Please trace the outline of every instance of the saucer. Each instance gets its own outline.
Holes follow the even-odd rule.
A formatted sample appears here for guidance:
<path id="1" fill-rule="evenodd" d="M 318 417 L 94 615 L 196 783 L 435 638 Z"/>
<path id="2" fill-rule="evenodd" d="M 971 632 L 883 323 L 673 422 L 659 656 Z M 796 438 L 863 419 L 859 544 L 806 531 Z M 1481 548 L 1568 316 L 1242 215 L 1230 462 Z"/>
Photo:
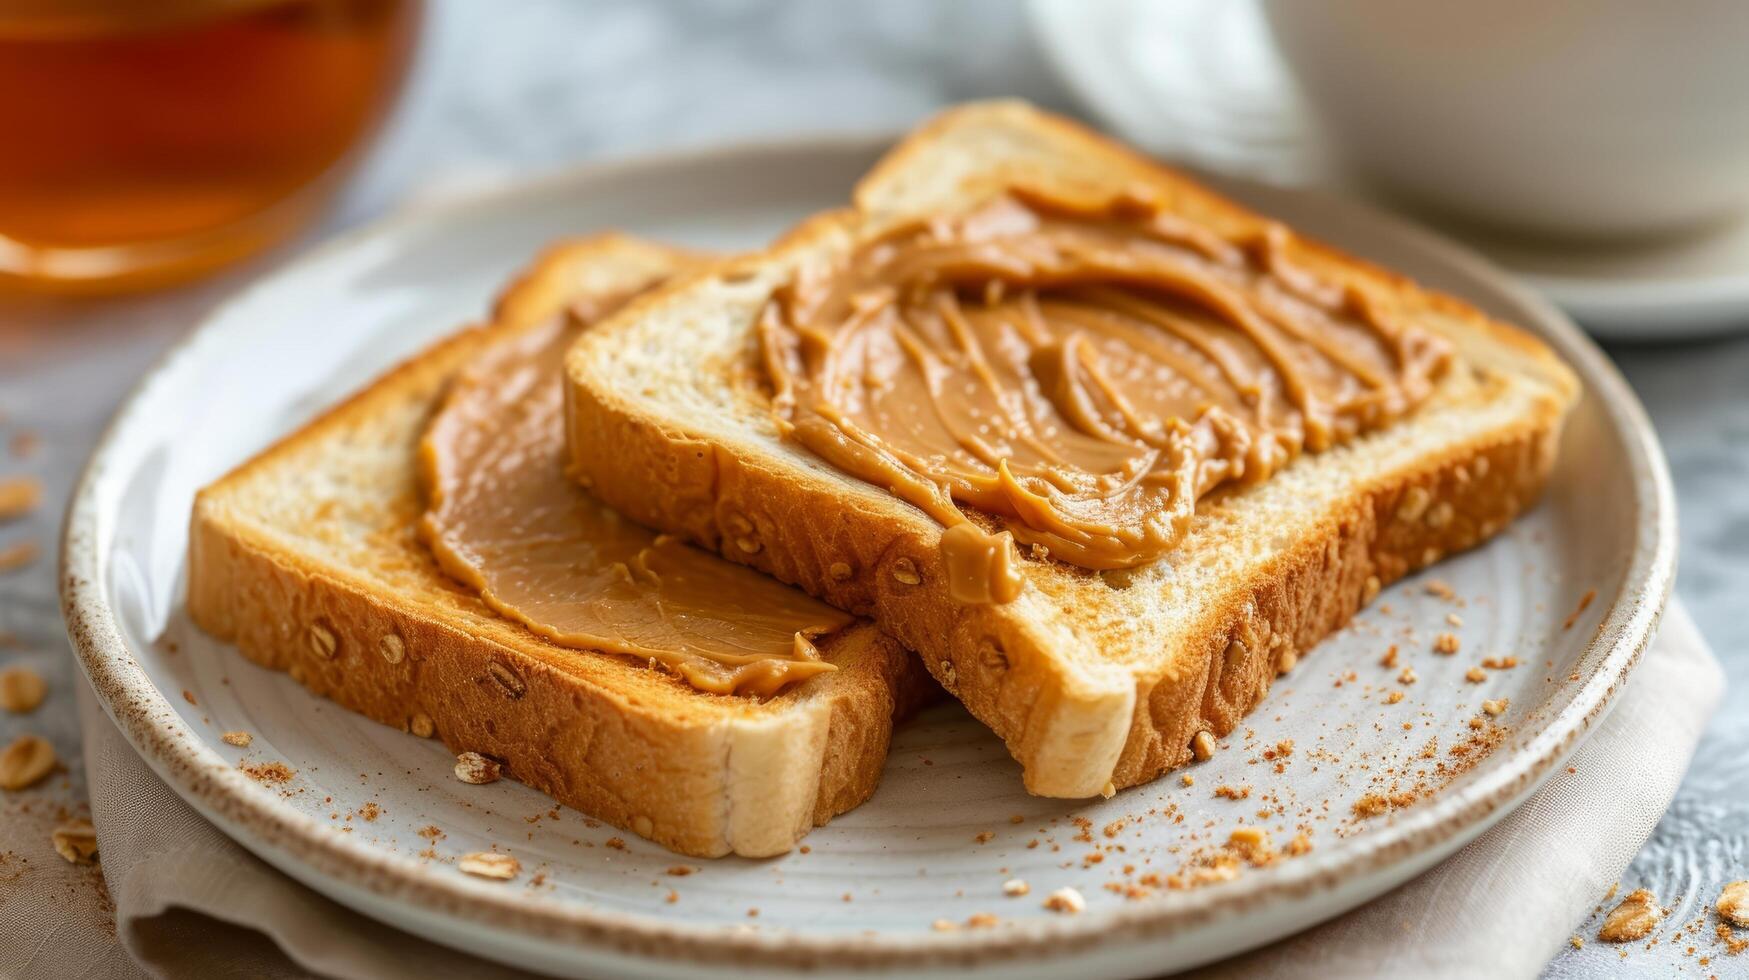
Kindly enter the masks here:
<path id="1" fill-rule="evenodd" d="M 1204 170 L 1292 186 L 1313 186 L 1363 198 L 1374 195 L 1343 170 L 1275 50 L 1257 0 L 1030 0 L 1032 22 L 1041 47 L 1070 88 L 1104 126 L 1157 155 Z M 1656 341 L 1725 335 L 1749 329 L 1749 212 L 1691 235 L 1608 246 L 1539 242 L 1445 226 L 1441 230 L 1478 250 L 1565 310 L 1595 336 L 1609 340 Z"/>

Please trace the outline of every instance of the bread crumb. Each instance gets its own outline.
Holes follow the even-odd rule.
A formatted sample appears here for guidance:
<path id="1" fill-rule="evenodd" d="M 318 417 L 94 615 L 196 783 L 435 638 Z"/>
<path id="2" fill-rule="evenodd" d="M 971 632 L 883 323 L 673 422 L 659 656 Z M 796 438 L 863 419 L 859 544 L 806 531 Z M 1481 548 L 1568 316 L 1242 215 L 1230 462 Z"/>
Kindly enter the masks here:
<path id="1" fill-rule="evenodd" d="M 1450 585 L 1441 579 L 1432 579 L 1423 586 L 1426 593 L 1447 600 L 1456 599 L 1456 593 Z"/>
<path id="2" fill-rule="evenodd" d="M 1313 846 L 1310 838 L 1302 831 L 1296 835 L 1284 848 L 1284 853 L 1290 856 L 1300 856 L 1312 850 Z"/>
<path id="3" fill-rule="evenodd" d="M 1079 891 L 1072 887 L 1064 887 L 1052 892 L 1043 904 L 1045 909 L 1055 912 L 1067 914 L 1077 914 L 1085 910 L 1085 899 Z"/>
<path id="4" fill-rule="evenodd" d="M 1180 776 L 1181 785 L 1188 787 L 1194 786 L 1195 778 L 1192 774 L 1185 773 Z"/>
<path id="5" fill-rule="evenodd" d="M 1487 714 L 1491 716 L 1497 716 L 1502 714 L 1509 708 L 1510 700 L 1506 698 L 1488 700 L 1482 701 L 1482 710 Z"/>
<path id="6" fill-rule="evenodd" d="M 1215 789 L 1213 795 L 1218 798 L 1233 800 L 1240 800 L 1248 798 L 1251 794 L 1251 787 L 1247 785 L 1239 787 L 1223 784 Z"/>
<path id="7" fill-rule="evenodd" d="M 1487 674 L 1481 667 L 1472 667 L 1465 673 L 1465 678 L 1468 682 L 1475 683 L 1484 683 L 1487 679 Z"/>
<path id="8" fill-rule="evenodd" d="M 1231 831 L 1228 841 L 1229 845 L 1245 850 L 1251 850 L 1267 847 L 1269 840 L 1267 833 L 1261 828 L 1253 825 L 1243 825 Z"/>
<path id="9" fill-rule="evenodd" d="M 57 765 L 57 759 L 52 745 L 45 739 L 37 735 L 25 734 L 14 739 L 4 750 L 0 750 L 0 789 L 10 791 L 23 790 L 47 777 Z"/>
<path id="10" fill-rule="evenodd" d="M 276 784 L 290 781 L 296 775 L 296 771 L 282 762 L 276 761 L 253 764 L 239 764 L 239 769 L 252 779 L 262 783 Z"/>
<path id="11" fill-rule="evenodd" d="M 1519 664 L 1519 660 L 1511 655 L 1501 657 L 1487 657 L 1482 660 L 1481 665 L 1485 668 L 1494 670 L 1515 669 Z"/>
<path id="12" fill-rule="evenodd" d="M 1385 653 L 1380 660 L 1380 665 L 1387 669 L 1396 669 L 1398 662 L 1398 647 L 1394 644 L 1389 646 Z"/>
<path id="13" fill-rule="evenodd" d="M 54 848 L 58 854 L 70 863 L 82 865 L 92 864 L 96 860 L 98 845 L 93 825 L 89 820 L 80 818 L 66 821 L 53 829 L 51 837 Z"/>
<path id="14" fill-rule="evenodd" d="M 0 549 L 0 573 L 21 569 L 33 563 L 39 556 L 39 549 L 36 543 L 30 540 L 24 540 Z"/>
<path id="15" fill-rule="evenodd" d="M 1192 753 L 1197 761 L 1206 761 L 1211 758 L 1215 750 L 1215 739 L 1208 730 L 1200 730 L 1194 736 L 1191 743 Z"/>
<path id="16" fill-rule="evenodd" d="M 981 831 L 973 837 L 974 842 L 981 845 L 989 842 L 994 836 L 993 832 L 989 831 Z"/>
<path id="17" fill-rule="evenodd" d="M 1568 630 L 1572 628 L 1580 617 L 1596 597 L 1596 589 L 1590 589 L 1582 596 L 1573 612 L 1568 616 L 1563 625 L 1563 630 Z"/>
<path id="18" fill-rule="evenodd" d="M 1448 612 L 1445 617 L 1446 623 L 1454 627 L 1460 627 L 1464 624 L 1462 618 L 1455 612 Z"/>
<path id="19" fill-rule="evenodd" d="M 0 707 L 11 713 L 27 713 L 36 709 L 46 697 L 47 685 L 41 676 L 25 666 L 13 666 L 0 671 Z"/>
<path id="20" fill-rule="evenodd" d="M 1394 792 L 1389 794 L 1377 793 L 1368 793 L 1359 798 L 1352 806 L 1352 812 L 1358 818 L 1367 819 L 1410 806 L 1416 801 L 1416 794 L 1409 792 Z"/>
<path id="21" fill-rule="evenodd" d="M 1716 903 L 1716 908 L 1720 918 L 1736 926 L 1749 928 L 1749 880 L 1736 880 L 1725 885 Z"/>
<path id="22" fill-rule="evenodd" d="M 1609 914 L 1599 931 L 1597 938 L 1603 941 L 1613 943 L 1631 942 L 1646 937 L 1662 920 L 1664 912 L 1657 904 L 1654 895 L 1648 889 L 1640 888 L 1630 893 Z"/>
<path id="23" fill-rule="evenodd" d="M 1026 881 L 1017 878 L 1006 881 L 1002 887 L 1004 894 L 1010 897 L 1017 897 L 1024 896 L 1030 893 L 1030 886 Z"/>
<path id="24" fill-rule="evenodd" d="M 1468 722 L 1468 727 L 1473 730 L 1479 730 L 1483 728 L 1485 723 L 1480 717 L 1471 717 Z"/>
<path id="25" fill-rule="evenodd" d="M 932 921 L 932 930 L 939 932 L 945 932 L 957 930 L 958 924 L 954 921 L 943 918 Z"/>
<path id="26" fill-rule="evenodd" d="M 1432 648 L 1436 653 L 1444 655 L 1454 655 L 1460 651 L 1460 639 L 1453 633 L 1445 632 L 1437 635 L 1434 639 Z"/>
<path id="27" fill-rule="evenodd" d="M 1388 694 L 1386 700 L 1388 704 L 1397 704 L 1404 700 L 1405 696 L 1403 692 L 1399 690 L 1394 690 Z"/>
<path id="28" fill-rule="evenodd" d="M 15 476 L 11 477 L 0 477 L 0 522 L 10 521 L 28 515 L 40 506 L 42 495 L 42 484 L 37 478 L 30 476 Z"/>
<path id="29" fill-rule="evenodd" d="M 237 730 L 224 732 L 221 736 L 222 741 L 230 745 L 246 749 L 253 741 L 253 735 L 247 731 Z"/>
<path id="30" fill-rule="evenodd" d="M 1000 921 L 999 917 L 990 913 L 975 913 L 967 918 L 966 925 L 970 928 L 988 928 L 996 926 Z"/>
<path id="31" fill-rule="evenodd" d="M 1010 824 L 1017 825 L 1023 823 L 1025 818 L 1022 814 L 1012 814 L 1009 819 Z"/>
<path id="32" fill-rule="evenodd" d="M 1574 935 L 1568 940 L 1573 949 L 1582 949 L 1584 945 L 1584 940 L 1579 935 Z"/>
<path id="33" fill-rule="evenodd" d="M 492 852 L 474 852 L 464 855 L 458 862 L 459 870 L 473 876 L 494 880 L 511 880 L 519 874 L 521 869 L 519 861 L 511 855 Z"/>
<path id="34" fill-rule="evenodd" d="M 1405 667 L 1398 676 L 1398 680 L 1401 684 L 1408 685 L 1415 684 L 1418 680 L 1418 676 L 1412 667 Z"/>
<path id="35" fill-rule="evenodd" d="M 456 778 L 462 782 L 475 785 L 489 784 L 501 778 L 502 768 L 499 762 L 478 752 L 466 751 L 458 755 L 453 771 Z"/>
<path id="36" fill-rule="evenodd" d="M 626 849 L 626 843 L 623 838 L 615 836 L 608 839 L 603 845 L 609 848 L 622 851 Z"/>

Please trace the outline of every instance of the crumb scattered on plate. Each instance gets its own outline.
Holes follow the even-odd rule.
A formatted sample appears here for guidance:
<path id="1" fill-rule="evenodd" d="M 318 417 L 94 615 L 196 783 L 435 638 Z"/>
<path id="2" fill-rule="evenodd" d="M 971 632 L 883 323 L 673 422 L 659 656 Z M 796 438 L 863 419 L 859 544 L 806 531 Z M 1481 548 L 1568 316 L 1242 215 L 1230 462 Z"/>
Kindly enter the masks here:
<path id="1" fill-rule="evenodd" d="M 474 852 L 465 855 L 460 859 L 457 866 L 462 872 L 474 876 L 494 880 L 511 880 L 519 874 L 521 869 L 519 861 L 512 855 L 492 852 Z"/>
<path id="2" fill-rule="evenodd" d="M 1072 887 L 1063 887 L 1052 892 L 1043 904 L 1044 908 L 1051 911 L 1067 914 L 1077 914 L 1085 909 L 1085 899 L 1079 891 Z"/>
<path id="3" fill-rule="evenodd" d="M 501 777 L 501 765 L 495 760 L 476 752 L 468 751 L 458 755 L 454 770 L 455 777 L 462 782 L 477 785 L 495 782 Z"/>

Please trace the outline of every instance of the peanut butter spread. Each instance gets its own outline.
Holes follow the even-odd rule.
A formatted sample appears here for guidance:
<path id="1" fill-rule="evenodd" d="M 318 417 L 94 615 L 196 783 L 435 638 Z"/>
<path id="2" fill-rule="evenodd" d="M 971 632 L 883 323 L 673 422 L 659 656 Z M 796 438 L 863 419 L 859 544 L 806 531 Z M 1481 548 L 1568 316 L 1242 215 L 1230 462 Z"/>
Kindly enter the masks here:
<path id="1" fill-rule="evenodd" d="M 1183 538 L 1200 497 L 1225 484 L 1256 485 L 1304 451 L 1320 451 L 1403 416 L 1427 397 L 1452 356 L 1444 338 L 1381 311 L 1361 290 L 1322 279 L 1286 255 L 1287 231 L 1278 225 L 1233 242 L 1130 194 L 1094 207 L 1015 191 L 973 211 L 898 225 L 834 264 L 804 265 L 759 314 L 761 351 L 784 434 L 848 473 L 886 488 L 943 523 L 942 553 L 952 593 L 963 602 L 1006 602 L 1021 588 L 1014 545 L 1093 570 L 1131 567 L 1159 558 Z M 961 506 L 986 515 L 973 525 Z"/>
<path id="2" fill-rule="evenodd" d="M 561 357 L 589 310 L 582 315 L 553 322 L 488 350 L 454 381 L 446 400 L 429 425 L 420 450 L 429 499 L 421 530 L 444 571 L 474 588 L 495 611 L 562 645 L 649 658 L 704 692 L 768 696 L 795 682 L 835 668 L 821 659 L 811 639 L 846 625 L 850 617 L 768 577 L 628 522 L 594 499 L 565 473 Z"/>

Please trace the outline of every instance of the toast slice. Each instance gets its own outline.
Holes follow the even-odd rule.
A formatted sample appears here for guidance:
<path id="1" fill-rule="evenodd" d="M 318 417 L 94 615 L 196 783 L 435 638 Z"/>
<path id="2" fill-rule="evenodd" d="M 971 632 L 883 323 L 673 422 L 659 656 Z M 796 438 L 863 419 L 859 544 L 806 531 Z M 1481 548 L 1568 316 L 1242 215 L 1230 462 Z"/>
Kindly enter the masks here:
<path id="1" fill-rule="evenodd" d="M 851 208 L 815 216 L 767 250 L 685 278 L 642 298 L 575 343 L 568 356 L 570 442 L 580 474 L 601 498 L 635 519 L 711 547 L 874 621 L 922 656 L 937 679 L 1007 743 L 1034 794 L 1076 799 L 1147 781 L 1189 760 L 1198 732 L 1228 733 L 1278 676 L 1390 581 L 1488 538 L 1534 500 L 1553 465 L 1562 419 L 1579 392 L 1575 377 L 1542 343 L 1456 300 L 1302 238 L 1285 242 L 1286 258 L 1451 341 L 1459 363 L 1408 418 L 1324 452 L 1304 455 L 1260 484 L 1202 498 L 1186 535 L 1164 559 L 1120 572 L 1094 572 L 1053 560 L 1023 559 L 1020 597 L 1004 604 L 962 605 L 950 597 L 938 546 L 943 526 L 885 489 L 847 475 L 781 435 L 759 354 L 755 320 L 770 299 L 806 265 L 827 265 L 901 222 L 971 210 L 1016 189 L 1097 205 L 1141 188 L 1174 215 L 1234 242 L 1263 232 L 1266 220 L 1091 132 L 1020 103 L 998 102 L 951 109 L 902 141 L 859 183 Z M 682 328 L 692 341 L 682 350 L 663 341 Z"/>
<path id="2" fill-rule="evenodd" d="M 191 522 L 188 610 L 196 623 L 262 665 L 288 672 L 307 688 L 378 721 L 502 760 L 507 774 L 593 816 L 691 856 L 770 855 L 786 851 L 812 827 L 860 803 L 872 793 L 884 764 L 892 726 L 932 685 L 915 658 L 865 622 L 820 640 L 821 655 L 838 667 L 765 701 L 702 693 L 636 659 L 560 647 L 493 613 L 477 594 L 444 575 L 417 534 L 424 507 L 416 463 L 420 438 L 452 375 L 488 344 L 536 327 L 571 305 L 642 289 L 699 259 L 673 249 L 613 235 L 566 243 L 548 251 L 499 301 L 492 321 L 435 344 L 323 416 L 199 493 Z"/>

